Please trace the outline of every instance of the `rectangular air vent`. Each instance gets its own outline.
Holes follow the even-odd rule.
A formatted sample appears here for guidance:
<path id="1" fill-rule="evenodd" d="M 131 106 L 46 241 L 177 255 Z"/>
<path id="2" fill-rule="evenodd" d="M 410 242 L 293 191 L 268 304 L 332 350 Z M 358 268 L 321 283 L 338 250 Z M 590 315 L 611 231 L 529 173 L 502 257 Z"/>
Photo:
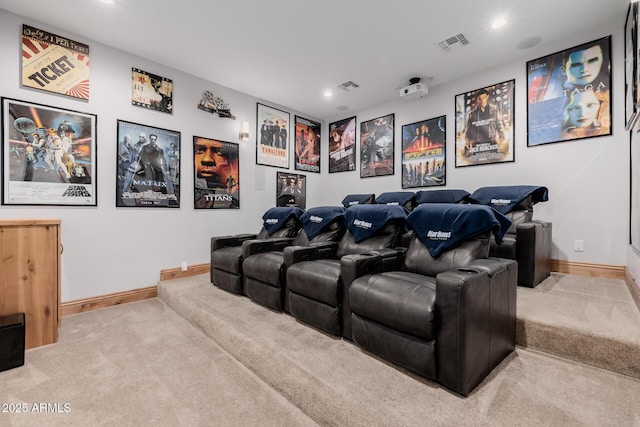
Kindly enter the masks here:
<path id="1" fill-rule="evenodd" d="M 347 91 L 351 91 L 349 90 L 357 88 L 360 86 L 352 81 L 347 81 L 337 86 L 341 89 Z"/>
<path id="2" fill-rule="evenodd" d="M 452 51 L 453 46 L 457 45 L 458 43 L 461 47 L 469 44 L 468 40 L 464 34 L 460 33 L 452 37 L 450 37 L 438 43 L 438 45 L 442 52 L 447 53 Z"/>

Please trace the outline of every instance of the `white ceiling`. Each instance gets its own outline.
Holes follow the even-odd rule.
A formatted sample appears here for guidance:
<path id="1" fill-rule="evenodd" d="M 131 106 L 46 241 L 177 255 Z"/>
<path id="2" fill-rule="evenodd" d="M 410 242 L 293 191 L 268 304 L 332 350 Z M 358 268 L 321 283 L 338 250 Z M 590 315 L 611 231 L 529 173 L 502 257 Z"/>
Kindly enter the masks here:
<path id="1" fill-rule="evenodd" d="M 82 42 L 94 40 L 191 74 L 321 119 L 330 120 L 357 110 L 398 98 L 398 88 L 408 85 L 411 77 L 418 76 L 430 87 L 531 55 L 522 45 L 540 37 L 537 49 L 609 25 L 623 26 L 629 0 L 457 0 L 432 1 L 404 0 L 379 1 L 371 0 L 180 0 L 118 0 L 110 7 L 97 0 L 0 0 L 0 8 L 29 18 L 28 25 L 38 21 L 62 30 Z M 460 33 L 464 34 L 470 43 L 463 48 L 458 42 L 448 54 L 441 51 L 437 43 Z M 508 25 L 498 30 L 490 30 L 491 21 L 501 15 L 509 19 Z M 351 80 L 361 86 L 346 93 L 336 86 Z M 323 97 L 324 89 L 334 89 L 335 96 L 329 100 Z"/>

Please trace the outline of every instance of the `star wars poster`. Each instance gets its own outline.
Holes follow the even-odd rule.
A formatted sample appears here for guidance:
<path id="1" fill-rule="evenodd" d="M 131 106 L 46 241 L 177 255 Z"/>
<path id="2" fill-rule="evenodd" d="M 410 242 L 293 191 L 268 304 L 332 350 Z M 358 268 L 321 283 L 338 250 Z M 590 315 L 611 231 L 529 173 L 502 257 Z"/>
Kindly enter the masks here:
<path id="1" fill-rule="evenodd" d="M 256 164 L 285 168 L 289 168 L 289 125 L 290 117 L 289 113 L 258 103 L 257 106 L 257 130 L 256 134 L 257 140 L 256 145 L 257 153 Z"/>
<path id="2" fill-rule="evenodd" d="M 117 135 L 118 141 L 117 158 L 116 207 L 161 207 L 180 208 L 180 132 L 117 120 Z"/>
<path id="3" fill-rule="evenodd" d="M 446 153 L 445 143 L 446 139 L 446 116 L 438 117 L 402 126 L 402 188 L 442 186 L 446 185 L 446 169 L 445 165 Z"/>
<path id="4" fill-rule="evenodd" d="M 85 44 L 38 29 L 27 25 L 23 25 L 22 34 L 22 86 L 42 90 L 85 100 L 89 99 L 90 88 L 89 63 L 89 46 Z"/>
<path id="5" fill-rule="evenodd" d="M 172 97 L 173 91 L 173 87 L 172 80 L 159 76 L 134 68 L 132 68 L 132 105 L 167 113 L 173 113 L 173 101 Z"/>
<path id="6" fill-rule="evenodd" d="M 508 162 L 514 162 L 514 118 L 515 80 L 511 80 L 461 94 L 455 96 L 455 109 L 456 113 L 455 122 L 455 167 L 459 167 Z"/>
<path id="7" fill-rule="evenodd" d="M 278 172 L 276 189 L 277 193 L 276 202 L 276 206 L 281 207 L 298 207 L 302 209 L 306 209 L 306 177 L 305 175 L 282 172 Z"/>
<path id="8" fill-rule="evenodd" d="M 361 178 L 368 177 L 390 175 L 394 175 L 394 114 L 388 115 L 360 123 L 360 157 L 361 161 L 360 174 Z"/>
<path id="9" fill-rule="evenodd" d="M 610 36 L 527 62 L 528 146 L 532 146 L 606 135 L 611 135 L 611 71 Z"/>
<path id="10" fill-rule="evenodd" d="M 321 124 L 298 116 L 295 116 L 295 169 L 297 170 L 320 173 L 320 154 Z"/>
<path id="11" fill-rule="evenodd" d="M 235 143 L 195 136 L 193 140 L 194 164 L 194 209 L 239 209 L 239 145 Z"/>
<path id="12" fill-rule="evenodd" d="M 329 173 L 349 171 L 355 170 L 356 164 L 356 152 L 355 148 L 356 128 L 356 116 L 335 122 L 329 124 Z"/>
<path id="13" fill-rule="evenodd" d="M 96 187 L 96 115 L 52 107 L 2 97 L 3 163 L 3 204 L 28 205 L 60 205 L 97 206 Z"/>

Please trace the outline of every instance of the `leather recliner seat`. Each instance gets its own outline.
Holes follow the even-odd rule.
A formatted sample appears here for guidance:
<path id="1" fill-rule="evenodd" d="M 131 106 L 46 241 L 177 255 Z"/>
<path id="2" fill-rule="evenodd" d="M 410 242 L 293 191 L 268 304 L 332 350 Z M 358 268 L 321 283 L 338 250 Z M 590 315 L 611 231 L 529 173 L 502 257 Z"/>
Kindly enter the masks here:
<path id="1" fill-rule="evenodd" d="M 289 311 L 295 318 L 333 335 L 341 335 L 346 330 L 350 334 L 349 320 L 350 312 L 344 311 L 346 295 L 341 272 L 341 257 L 350 254 L 377 253 L 379 251 L 396 246 L 404 229 L 406 213 L 400 206 L 372 205 L 352 205 L 345 213 L 347 231 L 340 241 L 324 248 L 324 252 L 316 247 L 287 247 L 283 252 L 286 266 L 287 292 Z M 376 212 L 383 213 L 387 219 L 375 225 L 376 231 L 362 240 L 359 236 L 359 228 L 370 222 L 368 215 Z"/>
<path id="2" fill-rule="evenodd" d="M 432 255 L 415 231 L 406 252 L 395 266 L 381 267 L 379 273 L 369 273 L 383 264 L 382 255 L 365 256 L 351 255 L 343 258 L 346 275 L 355 276 L 348 289 L 351 317 L 351 337 L 358 346 L 428 378 L 432 379 L 465 396 L 496 366 L 515 348 L 517 265 L 515 261 L 487 257 L 489 252 L 489 231 L 485 231 L 436 256 Z M 485 208 L 467 205 L 457 205 L 464 209 L 474 209 Z M 416 208 L 424 210 L 430 207 L 426 205 Z"/>
<path id="3" fill-rule="evenodd" d="M 275 310 L 289 312 L 288 304 L 285 298 L 286 292 L 286 268 L 283 255 L 284 246 L 281 240 L 274 242 L 270 239 L 265 240 L 247 240 L 242 243 L 243 259 L 244 291 L 249 298 L 258 303 Z M 289 242 L 286 246 L 315 246 L 321 249 L 323 243 L 337 242 L 343 235 L 346 229 L 343 215 L 345 210 L 343 207 L 315 207 L 307 210 L 300 218 L 302 228 L 296 237 Z"/>
<path id="4" fill-rule="evenodd" d="M 535 203 L 548 201 L 548 190 L 544 187 L 522 186 L 507 186 L 505 187 L 484 187 L 475 191 L 469 198 L 472 203 L 478 203 L 478 194 L 482 189 L 488 194 L 494 194 L 491 198 L 485 197 L 482 203 L 497 209 L 512 221 L 512 225 L 504 236 L 502 244 L 498 245 L 494 240 L 491 244 L 490 256 L 517 260 L 518 264 L 518 285 L 526 287 L 534 287 L 550 276 L 551 268 L 552 234 L 552 223 L 533 219 Z M 514 189 L 523 189 L 529 193 L 517 203 L 507 209 L 503 209 L 504 202 L 509 201 L 512 196 L 504 191 L 510 192 Z"/>
<path id="5" fill-rule="evenodd" d="M 292 238 L 296 237 L 300 230 L 301 224 L 298 217 L 303 211 L 297 208 L 270 208 L 263 216 L 263 222 L 270 212 L 278 212 L 286 215 L 285 210 L 289 210 L 292 214 L 274 231 L 270 232 L 264 223 L 257 234 L 243 234 L 213 237 L 211 238 L 210 277 L 211 283 L 224 290 L 244 296 L 243 281 L 243 252 L 242 245 L 244 241 L 255 239 L 264 240 L 269 239 L 273 242 L 280 241 L 283 245 L 290 244 Z"/>

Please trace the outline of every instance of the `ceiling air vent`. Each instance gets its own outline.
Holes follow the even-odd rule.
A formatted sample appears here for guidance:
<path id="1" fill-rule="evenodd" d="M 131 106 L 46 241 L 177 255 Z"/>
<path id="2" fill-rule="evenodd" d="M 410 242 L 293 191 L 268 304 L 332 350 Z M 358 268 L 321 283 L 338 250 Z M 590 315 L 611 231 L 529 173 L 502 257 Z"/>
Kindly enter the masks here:
<path id="1" fill-rule="evenodd" d="M 458 43 L 461 47 L 469 44 L 468 40 L 464 34 L 461 33 L 446 39 L 438 43 L 438 45 L 442 52 L 447 53 L 452 51 L 453 46 L 457 45 Z"/>
<path id="2" fill-rule="evenodd" d="M 348 81 L 338 85 L 338 88 L 348 92 L 349 91 L 352 89 L 358 88 L 360 86 L 352 81 Z"/>

